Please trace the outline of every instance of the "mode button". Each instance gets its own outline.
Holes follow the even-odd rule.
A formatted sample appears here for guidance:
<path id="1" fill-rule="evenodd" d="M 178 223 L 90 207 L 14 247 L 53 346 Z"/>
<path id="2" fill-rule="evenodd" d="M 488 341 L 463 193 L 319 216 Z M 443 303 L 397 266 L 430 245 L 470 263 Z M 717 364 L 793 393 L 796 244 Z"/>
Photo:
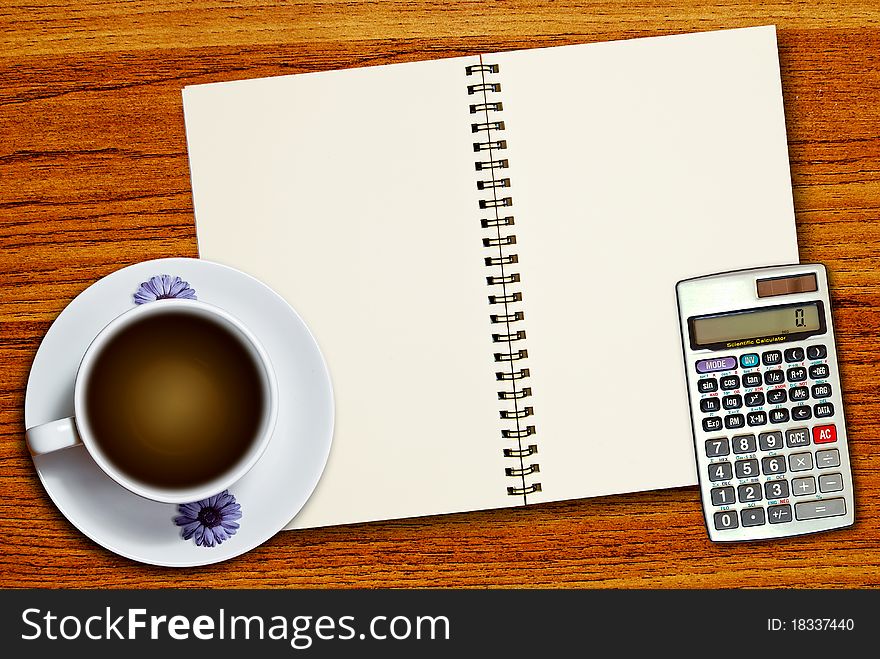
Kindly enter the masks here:
<path id="1" fill-rule="evenodd" d="M 725 371 L 735 369 L 737 365 L 737 360 L 733 357 L 724 357 L 720 358 L 704 359 L 696 361 L 696 368 L 697 372 L 702 374 L 720 371 Z"/>

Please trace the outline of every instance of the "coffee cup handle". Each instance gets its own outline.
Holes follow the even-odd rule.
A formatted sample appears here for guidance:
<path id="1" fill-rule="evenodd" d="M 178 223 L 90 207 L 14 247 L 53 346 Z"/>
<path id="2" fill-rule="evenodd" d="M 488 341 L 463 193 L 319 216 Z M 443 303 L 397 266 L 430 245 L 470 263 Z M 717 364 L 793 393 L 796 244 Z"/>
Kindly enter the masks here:
<path id="1" fill-rule="evenodd" d="M 35 456 L 79 445 L 82 443 L 76 428 L 73 416 L 26 429 L 26 441 L 31 454 Z"/>

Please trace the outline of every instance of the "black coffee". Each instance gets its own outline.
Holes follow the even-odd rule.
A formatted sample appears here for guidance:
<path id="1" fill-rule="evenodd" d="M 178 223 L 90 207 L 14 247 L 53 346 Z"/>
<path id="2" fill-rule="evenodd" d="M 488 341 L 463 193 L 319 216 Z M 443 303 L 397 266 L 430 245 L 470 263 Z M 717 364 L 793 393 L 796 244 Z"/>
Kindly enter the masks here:
<path id="1" fill-rule="evenodd" d="M 96 442 L 109 461 L 127 476 L 148 485 L 171 488 L 197 486 L 208 482 L 225 472 L 239 461 L 257 439 L 265 405 L 262 376 L 252 356 L 229 329 L 205 317 L 181 311 L 141 318 L 123 329 L 105 345 L 95 362 L 85 390 L 86 413 Z"/>

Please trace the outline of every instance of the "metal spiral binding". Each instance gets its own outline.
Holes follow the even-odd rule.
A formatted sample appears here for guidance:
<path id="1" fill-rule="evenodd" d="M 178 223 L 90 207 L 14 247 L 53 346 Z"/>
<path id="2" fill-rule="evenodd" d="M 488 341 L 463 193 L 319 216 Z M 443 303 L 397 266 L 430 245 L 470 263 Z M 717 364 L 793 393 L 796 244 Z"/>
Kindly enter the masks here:
<path id="1" fill-rule="evenodd" d="M 491 336 L 500 351 L 494 353 L 494 362 L 503 369 L 496 372 L 496 381 L 507 383 L 507 388 L 498 392 L 499 401 L 507 402 L 507 408 L 499 411 L 500 418 L 506 425 L 501 431 L 501 438 L 513 444 L 503 449 L 503 457 L 515 460 L 515 466 L 505 468 L 505 475 L 516 481 L 506 489 L 509 495 L 523 497 L 523 503 L 528 503 L 527 495 L 542 491 L 541 483 L 531 479 L 540 472 L 540 464 L 525 460 L 538 452 L 537 444 L 524 445 L 523 440 L 536 434 L 535 425 L 525 423 L 534 416 L 534 408 L 520 402 L 532 396 L 532 389 L 521 385 L 530 375 L 529 368 L 522 365 L 528 358 L 528 351 L 521 346 L 526 337 L 526 331 L 512 326 L 525 320 L 523 311 L 514 309 L 523 299 L 522 292 L 511 289 L 521 281 L 520 273 L 509 270 L 518 263 L 518 254 L 509 252 L 516 243 L 516 236 L 503 228 L 514 226 L 514 217 L 500 212 L 513 206 L 512 196 L 502 196 L 511 186 L 511 178 L 499 175 L 509 168 L 509 161 L 502 152 L 507 149 L 507 141 L 502 137 L 506 127 L 501 114 L 504 105 L 490 96 L 501 92 L 501 84 L 491 78 L 501 69 L 498 64 L 484 64 L 481 59 L 480 64 L 465 67 L 466 76 L 471 77 L 472 83 L 467 85 L 468 95 L 478 97 L 469 106 L 470 114 L 474 115 L 471 128 L 475 138 L 473 149 L 482 156 L 474 163 L 478 178 L 476 186 L 485 196 L 477 201 L 479 209 L 490 213 L 480 220 L 480 227 L 488 232 L 482 239 L 482 245 L 491 252 L 484 259 L 486 266 L 494 269 L 486 279 L 493 292 L 488 297 L 488 303 L 500 311 L 488 315 L 492 324 L 500 326 Z"/>

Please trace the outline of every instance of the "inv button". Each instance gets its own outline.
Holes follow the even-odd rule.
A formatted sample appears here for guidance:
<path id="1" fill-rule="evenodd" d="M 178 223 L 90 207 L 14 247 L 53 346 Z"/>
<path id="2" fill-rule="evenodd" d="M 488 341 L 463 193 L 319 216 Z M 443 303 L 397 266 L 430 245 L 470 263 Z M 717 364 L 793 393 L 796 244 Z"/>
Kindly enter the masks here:
<path id="1" fill-rule="evenodd" d="M 807 520 L 844 515 L 846 512 L 845 500 L 842 498 L 829 499 L 799 503 L 795 504 L 795 515 L 798 520 Z"/>

